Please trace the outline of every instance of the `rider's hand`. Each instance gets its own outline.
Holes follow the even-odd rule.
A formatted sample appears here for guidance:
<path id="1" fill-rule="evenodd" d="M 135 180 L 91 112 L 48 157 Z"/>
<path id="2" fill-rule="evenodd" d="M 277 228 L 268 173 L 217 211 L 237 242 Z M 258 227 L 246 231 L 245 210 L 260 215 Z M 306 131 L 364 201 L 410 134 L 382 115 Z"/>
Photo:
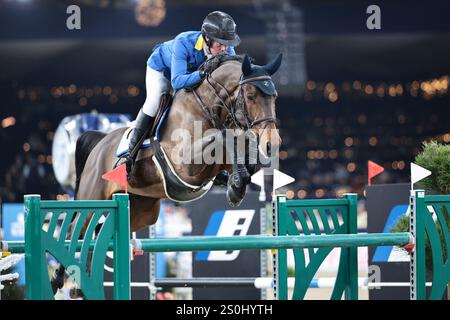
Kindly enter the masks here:
<path id="1" fill-rule="evenodd" d="M 220 64 L 220 60 L 215 57 L 214 57 L 207 60 L 201 65 L 199 69 L 200 75 L 203 78 L 212 73 Z"/>

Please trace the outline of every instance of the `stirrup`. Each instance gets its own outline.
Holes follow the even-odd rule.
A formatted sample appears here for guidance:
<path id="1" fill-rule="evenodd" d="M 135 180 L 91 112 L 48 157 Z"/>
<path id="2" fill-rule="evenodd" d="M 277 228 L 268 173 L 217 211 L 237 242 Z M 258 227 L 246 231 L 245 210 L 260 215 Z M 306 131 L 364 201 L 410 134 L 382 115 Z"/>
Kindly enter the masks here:
<path id="1" fill-rule="evenodd" d="M 124 162 L 120 164 L 121 165 L 125 163 L 127 158 L 129 154 L 127 151 L 126 153 L 125 153 L 120 156 L 119 156 L 112 169 L 113 169 L 117 168 L 122 159 L 125 159 L 125 161 L 122 161 Z"/>

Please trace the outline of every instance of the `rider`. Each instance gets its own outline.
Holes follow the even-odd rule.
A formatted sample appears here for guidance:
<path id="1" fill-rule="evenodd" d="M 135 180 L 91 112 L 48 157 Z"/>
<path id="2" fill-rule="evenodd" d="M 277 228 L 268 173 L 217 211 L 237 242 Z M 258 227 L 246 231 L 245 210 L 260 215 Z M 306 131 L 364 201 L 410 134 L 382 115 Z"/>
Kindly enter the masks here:
<path id="1" fill-rule="evenodd" d="M 130 173 L 143 137 L 153 125 L 154 120 L 159 107 L 161 95 L 170 89 L 170 84 L 176 90 L 195 86 L 217 67 L 216 59 L 206 60 L 211 57 L 220 54 L 235 55 L 234 47 L 239 45 L 240 39 L 236 32 L 236 24 L 231 16 L 221 11 L 215 11 L 208 14 L 204 20 L 200 31 L 190 31 L 179 34 L 174 39 L 155 46 L 147 62 L 146 81 L 147 96 L 144 104 L 138 114 L 135 127 L 131 135 L 128 151 L 125 155 L 126 161 L 127 173 Z M 197 70 L 201 64 L 201 68 Z"/>

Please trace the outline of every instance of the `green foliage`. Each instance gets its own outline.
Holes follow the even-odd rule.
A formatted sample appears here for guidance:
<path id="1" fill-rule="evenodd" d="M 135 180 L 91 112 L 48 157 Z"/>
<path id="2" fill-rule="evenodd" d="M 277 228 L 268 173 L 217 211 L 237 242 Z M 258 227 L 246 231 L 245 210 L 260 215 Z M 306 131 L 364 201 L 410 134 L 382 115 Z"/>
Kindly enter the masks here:
<path id="1" fill-rule="evenodd" d="M 420 166 L 432 171 L 432 175 L 424 179 L 417 184 L 419 187 L 424 189 L 430 193 L 450 194 L 450 145 L 441 144 L 435 141 L 423 142 L 423 151 L 416 156 L 415 163 Z"/>
<path id="2" fill-rule="evenodd" d="M 395 224 L 393 228 L 391 228 L 390 232 L 409 232 L 409 229 L 410 219 L 409 215 L 404 215 L 398 219 Z"/>
<path id="3" fill-rule="evenodd" d="M 24 287 L 20 286 L 16 283 L 18 281 L 16 280 L 12 281 L 5 281 L 1 283 L 6 287 L 1 291 L 1 300 L 24 300 L 25 298 L 25 292 Z M 8 274 L 14 272 L 13 268 L 11 268 L 1 272 L 1 274 Z"/>
<path id="4" fill-rule="evenodd" d="M 409 215 L 404 215 L 397 220 L 393 228 L 391 228 L 390 232 L 409 232 L 410 219 Z M 432 270 L 432 257 L 431 252 L 430 243 L 428 238 L 426 238 L 426 266 L 428 270 Z M 441 223 L 436 224 L 438 234 L 442 244 L 444 242 L 444 234 Z M 450 221 L 449 214 L 444 210 L 446 209 L 442 207 L 447 226 L 450 226 Z M 443 260 L 447 262 L 447 257 L 448 251 L 443 248 Z M 448 229 L 446 233 L 450 232 Z"/>
<path id="5" fill-rule="evenodd" d="M 423 151 L 416 156 L 414 163 L 431 171 L 431 175 L 417 183 L 418 188 L 424 189 L 427 194 L 433 193 L 442 194 L 450 194 L 450 145 L 441 144 L 435 141 L 423 142 Z M 409 232 L 409 215 L 405 215 L 398 219 L 390 232 Z M 428 238 L 426 240 L 426 264 L 428 269 L 432 269 L 432 262 L 430 244 Z M 442 243 L 444 243 L 444 237 L 442 227 L 438 222 L 437 226 L 437 230 Z M 450 226 L 450 222 L 449 215 L 445 208 L 442 207 L 447 226 Z M 443 250 L 445 262 L 447 255 L 447 250 Z"/>
<path id="6" fill-rule="evenodd" d="M 291 267 L 288 267 L 288 277 L 295 277 L 295 268 Z"/>

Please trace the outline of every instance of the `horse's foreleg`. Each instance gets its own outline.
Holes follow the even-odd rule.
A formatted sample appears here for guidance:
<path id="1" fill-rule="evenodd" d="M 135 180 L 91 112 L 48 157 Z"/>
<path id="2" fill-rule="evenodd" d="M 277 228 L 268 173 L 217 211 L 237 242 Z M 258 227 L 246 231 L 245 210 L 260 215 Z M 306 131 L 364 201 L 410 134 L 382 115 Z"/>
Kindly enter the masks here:
<path id="1" fill-rule="evenodd" d="M 234 207 L 240 205 L 245 195 L 247 186 L 250 182 L 251 178 L 250 174 L 245 164 L 238 163 L 234 163 L 232 172 L 229 176 L 227 187 L 227 199 L 230 205 Z"/>
<path id="2" fill-rule="evenodd" d="M 247 167 L 251 160 L 253 161 L 254 156 L 247 152 L 247 141 L 250 148 L 251 144 L 247 136 L 245 142 L 243 146 L 238 143 L 237 147 L 235 147 L 234 139 L 226 139 L 228 154 L 232 149 L 233 160 L 232 171 L 228 178 L 227 199 L 231 206 L 239 206 L 243 199 L 245 195 L 246 190 L 246 186 L 250 183 L 251 175 Z"/>

